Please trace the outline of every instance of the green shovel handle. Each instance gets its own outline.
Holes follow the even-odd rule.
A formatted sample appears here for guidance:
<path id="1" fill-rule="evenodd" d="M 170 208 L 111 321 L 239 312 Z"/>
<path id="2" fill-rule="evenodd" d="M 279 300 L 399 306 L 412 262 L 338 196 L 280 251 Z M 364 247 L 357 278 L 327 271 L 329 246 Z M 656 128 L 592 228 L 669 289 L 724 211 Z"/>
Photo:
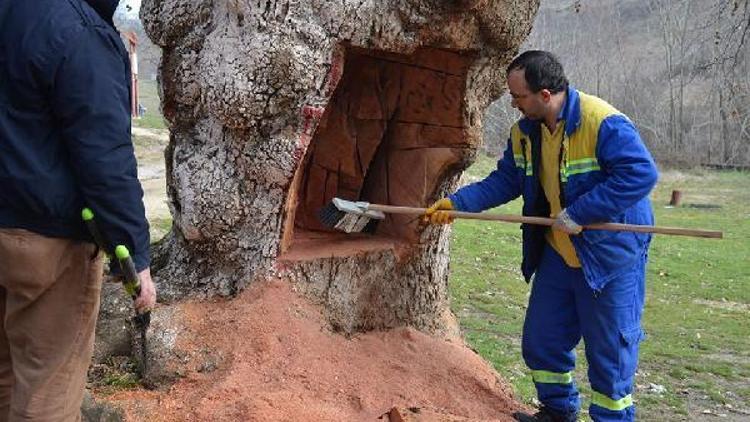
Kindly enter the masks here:
<path id="1" fill-rule="evenodd" d="M 123 245 L 117 245 L 115 249 L 115 255 L 121 267 L 125 279 L 123 283 L 127 293 L 134 299 L 140 294 L 141 283 L 140 282 L 140 278 L 136 270 L 134 262 L 131 257 L 128 248 Z"/>

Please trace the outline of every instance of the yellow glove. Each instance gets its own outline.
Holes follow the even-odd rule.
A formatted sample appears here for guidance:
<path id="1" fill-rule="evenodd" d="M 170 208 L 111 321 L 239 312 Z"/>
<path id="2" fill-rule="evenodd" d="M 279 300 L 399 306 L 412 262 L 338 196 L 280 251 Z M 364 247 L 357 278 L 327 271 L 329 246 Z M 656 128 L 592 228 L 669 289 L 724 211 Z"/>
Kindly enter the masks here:
<path id="1" fill-rule="evenodd" d="M 448 210 L 453 210 L 453 204 L 449 198 L 442 198 L 436 202 L 429 208 L 426 211 L 422 219 L 423 223 L 440 224 L 449 224 L 453 222 L 454 218 L 446 212 L 443 211 Z"/>

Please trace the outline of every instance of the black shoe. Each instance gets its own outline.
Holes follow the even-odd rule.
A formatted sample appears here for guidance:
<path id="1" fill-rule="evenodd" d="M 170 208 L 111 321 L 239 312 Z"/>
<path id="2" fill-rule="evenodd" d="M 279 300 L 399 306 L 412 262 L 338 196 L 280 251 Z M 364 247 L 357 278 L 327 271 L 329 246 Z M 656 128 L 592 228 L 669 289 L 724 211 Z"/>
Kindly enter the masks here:
<path id="1" fill-rule="evenodd" d="M 542 406 L 538 412 L 532 415 L 524 412 L 516 412 L 512 415 L 518 422 L 577 422 L 577 413 L 566 414 L 562 414 L 554 411 L 546 407 Z"/>

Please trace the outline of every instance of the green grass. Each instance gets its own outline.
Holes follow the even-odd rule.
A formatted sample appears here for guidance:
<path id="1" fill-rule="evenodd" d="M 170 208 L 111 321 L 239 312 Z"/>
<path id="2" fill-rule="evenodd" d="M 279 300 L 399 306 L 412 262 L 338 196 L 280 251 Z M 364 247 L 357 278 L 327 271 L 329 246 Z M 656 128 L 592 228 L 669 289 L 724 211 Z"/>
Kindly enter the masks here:
<path id="1" fill-rule="evenodd" d="M 750 173 L 699 170 L 666 171 L 652 195 L 658 225 L 723 230 L 725 238 L 721 240 L 657 235 L 652 243 L 647 280 L 647 300 L 643 323 L 649 338 L 642 343 L 635 398 L 638 404 L 640 419 L 647 420 L 701 419 L 700 410 L 728 405 L 748 411 L 750 396 L 750 266 L 747 261 L 750 254 L 750 210 Z M 454 225 L 451 259 L 450 293 L 454 312 L 458 315 L 468 342 L 510 382 L 521 400 L 531 404 L 535 398 L 533 384 L 521 357 L 520 338 L 529 289 L 520 274 L 521 242 L 519 224 L 493 223 L 459 220 Z M 494 159 L 481 156 L 468 171 L 469 178 L 483 178 L 494 165 Z M 585 357 L 579 344 L 576 378 L 584 394 L 588 393 Z M 684 205 L 678 208 L 665 208 L 673 189 L 682 189 Z M 517 200 L 493 211 L 520 215 L 521 202 Z M 648 388 L 650 384 L 663 385 L 667 391 L 659 394 Z"/>
<path id="2" fill-rule="evenodd" d="M 94 389 L 98 392 L 107 395 L 119 391 L 136 388 L 140 385 L 140 381 L 136 369 L 137 364 L 128 357 L 122 356 L 114 356 L 101 363 L 92 365 L 89 370 L 88 383 L 88 387 Z"/>
<path id="3" fill-rule="evenodd" d="M 160 112 L 160 99 L 159 99 L 157 82 L 149 80 L 139 80 L 139 101 L 147 110 L 145 115 L 141 118 L 133 119 L 133 126 L 145 128 L 160 129 L 165 129 L 166 125 Z"/>
<path id="4" fill-rule="evenodd" d="M 162 239 L 171 230 L 173 221 L 171 216 L 166 216 L 154 218 L 149 220 L 150 226 L 150 234 L 151 242 L 155 243 Z"/>

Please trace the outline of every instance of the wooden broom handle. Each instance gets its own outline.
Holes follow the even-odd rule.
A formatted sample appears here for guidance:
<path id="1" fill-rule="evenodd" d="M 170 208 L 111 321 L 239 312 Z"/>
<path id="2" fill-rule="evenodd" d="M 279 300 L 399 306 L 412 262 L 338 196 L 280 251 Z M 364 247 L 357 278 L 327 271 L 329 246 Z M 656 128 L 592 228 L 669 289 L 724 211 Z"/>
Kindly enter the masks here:
<path id="1" fill-rule="evenodd" d="M 687 236 L 709 238 L 723 238 L 723 233 L 720 231 L 716 231 L 670 227 L 663 227 L 615 223 L 600 223 L 582 226 L 586 229 L 637 232 Z M 495 221 L 513 222 L 548 226 L 552 226 L 555 220 L 551 218 L 510 215 L 504 214 L 474 213 L 468 212 L 440 210 L 447 212 L 455 218 Z M 425 214 L 427 208 L 421 208 L 375 204 L 369 204 L 368 209 L 373 210 L 381 211 L 385 213 L 397 214 L 420 215 Z"/>

